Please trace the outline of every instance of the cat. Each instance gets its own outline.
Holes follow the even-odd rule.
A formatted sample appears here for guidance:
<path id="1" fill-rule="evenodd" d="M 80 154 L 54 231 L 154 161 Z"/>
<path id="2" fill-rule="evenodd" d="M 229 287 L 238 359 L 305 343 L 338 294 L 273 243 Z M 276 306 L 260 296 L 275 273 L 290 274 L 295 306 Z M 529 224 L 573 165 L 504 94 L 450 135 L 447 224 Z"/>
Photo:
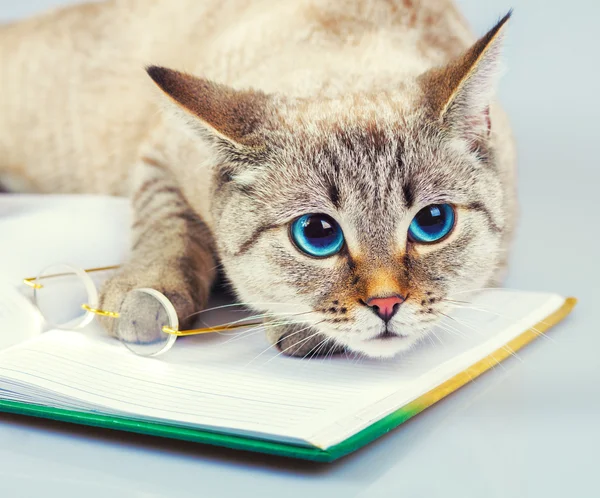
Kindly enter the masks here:
<path id="1" fill-rule="evenodd" d="M 507 116 L 495 100 L 502 41 L 510 12 L 477 41 L 451 0 L 290 0 L 282 3 L 260 0 L 153 0 L 111 0 L 64 8 L 0 28 L 0 182 L 11 190 L 56 193 L 90 193 L 130 196 L 133 213 L 131 259 L 101 289 L 101 308 L 118 311 L 128 290 L 149 286 L 165 294 L 173 303 L 182 322 L 205 306 L 220 267 L 240 301 L 264 315 L 267 338 L 284 354 L 304 357 L 345 351 L 376 358 L 392 357 L 417 345 L 452 306 L 454 295 L 502 282 L 517 214 L 514 141 Z M 116 334 L 117 320 L 104 320 L 109 333 Z"/>

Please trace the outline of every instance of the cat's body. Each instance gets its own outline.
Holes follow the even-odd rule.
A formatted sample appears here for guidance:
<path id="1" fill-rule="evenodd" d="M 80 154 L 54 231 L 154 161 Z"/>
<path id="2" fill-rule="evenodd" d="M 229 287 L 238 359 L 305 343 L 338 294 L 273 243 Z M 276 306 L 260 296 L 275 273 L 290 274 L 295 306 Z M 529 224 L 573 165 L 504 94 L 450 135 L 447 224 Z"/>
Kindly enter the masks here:
<path id="1" fill-rule="evenodd" d="M 294 0 L 282 2 L 247 0 L 214 0 L 146 1 L 124 0 L 77 6 L 0 28 L 0 182 L 13 190 L 130 195 L 136 216 L 132 261 L 104 291 L 104 307 L 119 308 L 126 289 L 152 286 L 170 296 L 182 318 L 204 305 L 219 261 L 243 301 L 269 313 L 313 313 L 316 333 L 304 345 L 313 347 L 324 333 L 333 342 L 370 354 L 386 356 L 405 346 L 364 347 L 343 336 L 354 332 L 344 327 L 378 328 L 355 309 L 372 294 L 414 296 L 412 314 L 429 299 L 488 284 L 501 274 L 515 219 L 514 148 L 506 117 L 495 103 L 490 106 L 491 135 L 471 148 L 442 135 L 453 126 L 431 129 L 436 113 L 460 114 L 481 93 L 489 94 L 487 80 L 464 97 L 471 73 L 483 79 L 496 59 L 496 33 L 477 48 L 457 71 L 423 74 L 460 56 L 475 40 L 450 0 Z M 466 262 L 450 253 L 443 257 L 451 273 L 474 272 L 457 278 L 457 285 L 422 283 L 416 291 L 406 265 L 419 271 L 406 240 L 396 248 L 387 235 L 398 230 L 394 220 L 402 221 L 404 233 L 411 219 L 401 220 L 425 201 L 453 202 L 452 193 L 470 186 L 457 204 L 480 215 L 466 215 L 467 229 L 489 231 L 490 240 L 476 240 Z M 342 211 L 348 252 L 346 260 L 304 260 L 288 254 L 286 224 L 304 210 L 331 213 Z M 143 68 L 149 64 L 171 67 L 241 90 L 252 88 L 266 93 L 239 93 L 157 68 L 149 78 Z M 192 125 L 188 134 L 161 108 L 162 100 L 152 79 L 179 105 L 173 113 Z M 474 172 L 450 157 L 455 152 L 482 162 L 482 185 L 470 184 Z M 434 145 L 448 148 L 448 170 L 428 171 L 438 159 Z M 356 226 L 363 210 L 380 211 L 372 228 Z M 400 325 L 422 332 L 427 326 L 405 316 Z M 316 282 L 311 272 L 330 273 L 327 284 Z M 390 160 L 404 170 L 398 179 L 391 178 Z M 270 335 L 274 342 L 289 334 L 287 326 Z M 475 115 L 474 127 L 482 127 L 481 108 Z M 300 354 L 308 350 L 290 345 L 288 352 Z M 295 183 L 305 184 L 306 192 L 293 192 Z M 413 255 L 423 258 L 433 250 L 429 248 Z M 479 261 L 475 251 L 490 253 Z M 278 275 L 286 264 L 290 274 Z M 323 195 L 334 204 L 325 206 Z M 402 307 L 411 310 L 409 298 Z"/>

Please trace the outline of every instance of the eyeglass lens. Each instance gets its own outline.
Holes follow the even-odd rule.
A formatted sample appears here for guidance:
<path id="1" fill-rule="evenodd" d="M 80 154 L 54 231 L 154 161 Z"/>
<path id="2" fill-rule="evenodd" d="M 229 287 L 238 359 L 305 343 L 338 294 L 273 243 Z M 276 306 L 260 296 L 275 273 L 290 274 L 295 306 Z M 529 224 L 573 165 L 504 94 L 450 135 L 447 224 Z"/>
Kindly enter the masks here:
<path id="1" fill-rule="evenodd" d="M 98 298 L 96 287 L 83 270 L 63 264 L 58 264 L 45 269 L 36 277 L 34 291 L 34 301 L 48 325 L 54 328 L 67 329 L 76 329 L 85 326 L 93 319 L 93 315 L 82 308 L 83 303 L 93 308 L 97 306 Z"/>
<path id="2" fill-rule="evenodd" d="M 161 293 L 153 289 L 146 288 L 131 290 L 126 296 L 121 306 L 117 327 L 117 335 L 127 348 L 140 356 L 156 356 L 169 350 L 177 339 L 175 335 L 166 333 L 162 330 L 164 326 L 177 329 L 178 321 L 176 312 L 170 301 Z"/>

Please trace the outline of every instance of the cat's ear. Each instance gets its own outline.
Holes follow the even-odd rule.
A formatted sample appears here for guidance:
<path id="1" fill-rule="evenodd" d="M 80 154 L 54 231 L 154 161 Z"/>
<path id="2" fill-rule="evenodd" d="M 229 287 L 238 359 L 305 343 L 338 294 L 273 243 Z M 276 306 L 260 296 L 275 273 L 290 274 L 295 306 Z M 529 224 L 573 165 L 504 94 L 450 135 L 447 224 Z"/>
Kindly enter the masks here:
<path id="1" fill-rule="evenodd" d="M 261 92 L 249 90 L 241 91 L 181 72 L 157 66 L 150 66 L 146 70 L 152 79 L 183 113 L 180 112 L 189 124 L 206 137 L 217 139 L 221 144 L 226 143 L 237 149 L 259 149 L 263 147 L 260 130 L 265 118 L 268 106 L 269 96 Z"/>
<path id="2" fill-rule="evenodd" d="M 443 67 L 432 69 L 421 76 L 419 81 L 424 91 L 428 103 L 435 117 L 441 124 L 456 130 L 470 138 L 488 137 L 490 130 L 489 107 L 493 99 L 500 70 L 500 57 L 504 28 L 512 14 L 511 10 L 486 34 L 467 50 L 464 54 Z"/>

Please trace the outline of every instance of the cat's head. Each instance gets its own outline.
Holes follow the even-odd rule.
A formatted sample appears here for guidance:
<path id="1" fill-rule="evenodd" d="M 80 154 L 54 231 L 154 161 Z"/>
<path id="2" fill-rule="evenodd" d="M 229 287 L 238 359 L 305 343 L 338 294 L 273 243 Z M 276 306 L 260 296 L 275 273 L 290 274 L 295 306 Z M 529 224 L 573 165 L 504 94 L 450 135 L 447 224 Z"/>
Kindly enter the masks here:
<path id="1" fill-rule="evenodd" d="M 345 95 L 335 99 L 294 99 L 252 91 L 238 91 L 181 73 L 157 67 L 148 69 L 153 79 L 178 105 L 179 112 L 215 151 L 213 206 L 215 236 L 224 268 L 242 302 L 273 315 L 273 319 L 306 324 L 310 331 L 351 350 L 371 356 L 388 357 L 412 347 L 452 306 L 452 299 L 458 292 L 482 287 L 492 279 L 502 255 L 501 247 L 506 225 L 503 192 L 495 159 L 489 110 L 497 71 L 500 36 L 508 16 L 457 60 L 377 94 Z"/>

